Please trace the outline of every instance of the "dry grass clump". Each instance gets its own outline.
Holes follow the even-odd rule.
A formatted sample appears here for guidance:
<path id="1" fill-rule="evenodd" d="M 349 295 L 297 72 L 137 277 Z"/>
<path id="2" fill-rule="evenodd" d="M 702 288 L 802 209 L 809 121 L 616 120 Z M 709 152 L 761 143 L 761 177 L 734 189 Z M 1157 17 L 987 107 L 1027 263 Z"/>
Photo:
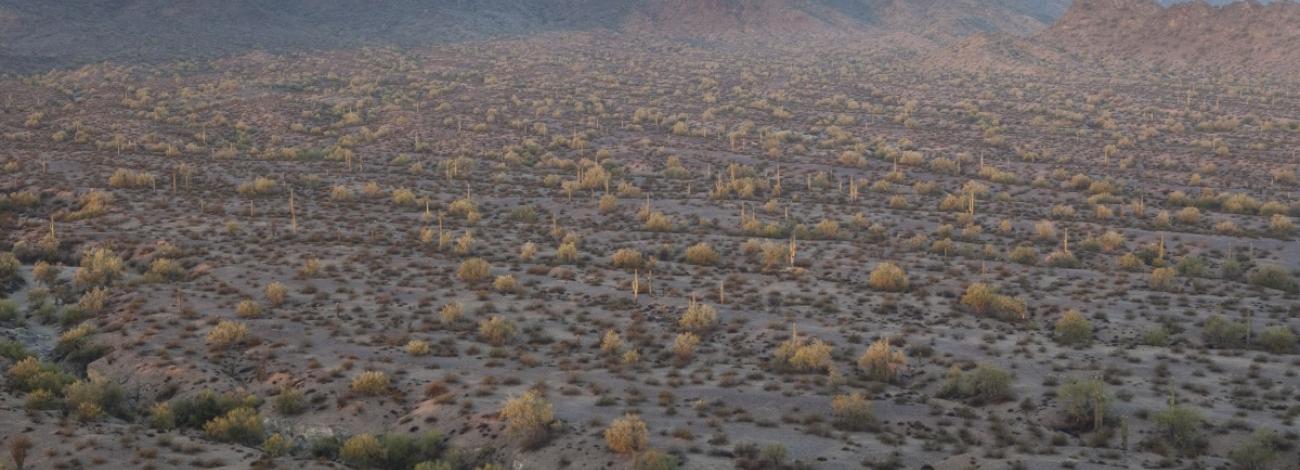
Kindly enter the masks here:
<path id="1" fill-rule="evenodd" d="M 269 304 L 274 307 L 277 307 L 283 304 L 287 298 L 287 288 L 283 283 L 277 282 L 270 282 L 265 289 L 265 295 Z"/>

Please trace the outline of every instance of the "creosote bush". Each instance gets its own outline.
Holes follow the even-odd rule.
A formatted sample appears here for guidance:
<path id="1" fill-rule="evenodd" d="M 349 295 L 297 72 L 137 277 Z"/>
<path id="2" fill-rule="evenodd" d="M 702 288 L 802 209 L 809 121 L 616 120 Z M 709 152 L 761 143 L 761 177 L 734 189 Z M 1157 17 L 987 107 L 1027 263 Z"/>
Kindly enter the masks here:
<path id="1" fill-rule="evenodd" d="M 773 365 L 777 370 L 793 372 L 823 372 L 828 370 L 831 365 L 831 346 L 818 339 L 809 340 L 798 335 L 797 331 L 792 331 L 791 337 L 782 343 L 775 352 L 773 358 Z"/>
<path id="2" fill-rule="evenodd" d="M 1022 300 L 999 294 L 993 288 L 982 282 L 970 284 L 960 300 L 960 303 L 968 307 L 976 314 L 991 314 L 998 318 L 1005 320 L 1024 320 L 1027 315 L 1027 308 Z"/>
<path id="3" fill-rule="evenodd" d="M 717 322 L 717 314 L 714 308 L 706 304 L 692 300 L 688 306 L 686 311 L 679 320 L 679 324 L 683 330 L 689 331 L 698 334 L 704 334 L 713 328 Z"/>
<path id="4" fill-rule="evenodd" d="M 222 320 L 214 327 L 209 332 L 206 338 L 206 343 L 214 349 L 224 349 L 233 346 L 237 346 L 246 342 L 249 336 L 249 328 L 244 324 L 228 320 Z"/>

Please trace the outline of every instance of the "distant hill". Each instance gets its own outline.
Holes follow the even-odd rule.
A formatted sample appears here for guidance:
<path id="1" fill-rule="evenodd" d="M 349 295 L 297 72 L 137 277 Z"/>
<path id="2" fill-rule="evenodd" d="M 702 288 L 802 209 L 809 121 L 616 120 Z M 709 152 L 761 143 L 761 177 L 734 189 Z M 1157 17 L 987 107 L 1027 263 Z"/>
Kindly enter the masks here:
<path id="1" fill-rule="evenodd" d="M 944 46 L 973 33 L 996 32 L 1023 35 L 1044 29 L 1065 10 L 1069 0 L 385 0 L 0 0 L 0 71 L 28 71 L 104 60 L 151 61 L 217 56 L 256 49 L 277 50 L 322 49 L 374 44 L 420 45 L 440 42 L 528 35 L 548 31 L 601 30 L 707 40 L 802 37 L 841 34 L 887 37 L 899 34 L 915 39 L 907 47 Z"/>
<path id="2" fill-rule="evenodd" d="M 1203 1 L 1163 2 L 1152 0 L 1077 0 L 1054 25 L 1030 36 L 1018 37 L 995 32 L 969 36 L 950 48 L 933 52 L 925 59 L 930 66 L 936 68 L 1030 72 L 1083 70 L 1095 73 L 1115 68 L 1134 68 L 1194 72 L 1259 74 L 1274 77 L 1300 77 L 1300 3 L 1288 0 L 1270 2 L 1240 1 L 1212 5 Z"/>

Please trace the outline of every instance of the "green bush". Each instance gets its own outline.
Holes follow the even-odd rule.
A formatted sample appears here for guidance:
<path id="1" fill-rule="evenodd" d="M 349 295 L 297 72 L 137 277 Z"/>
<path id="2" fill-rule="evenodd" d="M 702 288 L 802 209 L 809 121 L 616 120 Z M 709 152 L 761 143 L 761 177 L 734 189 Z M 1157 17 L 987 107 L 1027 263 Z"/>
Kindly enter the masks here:
<path id="1" fill-rule="evenodd" d="M 1248 328 L 1246 324 L 1229 320 L 1221 315 L 1215 315 L 1207 320 L 1203 327 L 1203 338 L 1207 345 L 1217 348 L 1234 348 L 1244 346 L 1248 332 Z"/>
<path id="2" fill-rule="evenodd" d="M 1288 327 L 1284 325 L 1277 325 L 1265 329 L 1261 332 L 1258 338 L 1259 345 L 1264 349 L 1275 354 L 1290 354 L 1294 352 L 1296 347 L 1297 341 L 1294 332 Z"/>
<path id="3" fill-rule="evenodd" d="M 1283 443 L 1275 432 L 1268 430 L 1259 430 L 1248 440 L 1229 452 L 1228 456 L 1237 470 L 1264 470 L 1275 468 L 1273 464 Z"/>
<path id="4" fill-rule="evenodd" d="M 1012 377 L 1010 373 L 995 366 L 982 364 L 970 372 L 964 372 L 954 366 L 949 372 L 947 382 L 940 392 L 940 396 L 947 398 L 967 399 L 975 404 L 996 403 L 1005 401 L 1011 398 L 1011 387 Z"/>
<path id="5" fill-rule="evenodd" d="M 214 418 L 205 424 L 203 428 L 206 434 L 212 439 L 223 442 L 232 442 L 250 446 L 260 445 L 264 439 L 264 430 L 261 417 L 254 408 L 242 406 L 229 411 L 225 415 Z"/>
<path id="6" fill-rule="evenodd" d="M 1300 289 L 1297 288 L 1297 282 L 1292 278 L 1291 274 L 1281 267 L 1272 265 L 1265 265 L 1257 268 L 1250 273 L 1248 277 L 1249 282 L 1256 286 L 1290 292 L 1295 292 Z"/>
<path id="7" fill-rule="evenodd" d="M 438 459 L 445 449 L 445 445 L 442 436 L 436 432 L 430 431 L 419 435 L 399 434 L 385 434 L 379 439 L 383 449 L 380 464 L 382 468 L 398 470 L 410 469 L 420 462 Z"/>
<path id="8" fill-rule="evenodd" d="M 675 470 L 679 467 L 678 459 L 671 455 L 655 449 L 651 449 L 637 455 L 633 462 L 632 466 L 633 470 Z"/>
<path id="9" fill-rule="evenodd" d="M 1156 413 L 1151 419 L 1156 426 L 1156 434 L 1165 444 L 1185 455 L 1195 454 L 1205 443 L 1200 433 L 1200 429 L 1203 419 L 1200 412 L 1192 408 L 1172 403 L 1169 407 Z"/>
<path id="10" fill-rule="evenodd" d="M 234 409 L 242 407 L 255 408 L 259 403 L 258 399 L 250 394 L 238 394 L 234 393 L 218 394 L 210 390 L 205 390 L 190 398 L 183 398 L 172 401 L 169 406 L 174 417 L 174 421 L 177 426 L 194 429 L 202 428 L 205 424 L 218 417 L 225 415 Z"/>
<path id="11" fill-rule="evenodd" d="M 1093 338 L 1093 326 L 1089 320 L 1076 310 L 1070 309 L 1055 323 L 1055 335 L 1058 341 L 1063 344 L 1069 346 L 1086 346 L 1092 342 Z"/>
<path id="12" fill-rule="evenodd" d="M 1102 381 L 1095 379 L 1074 379 L 1061 387 L 1058 392 L 1058 398 L 1064 412 L 1067 426 L 1073 429 L 1087 429 L 1098 430 L 1104 423 L 1109 410 L 1110 396 L 1106 392 Z"/>

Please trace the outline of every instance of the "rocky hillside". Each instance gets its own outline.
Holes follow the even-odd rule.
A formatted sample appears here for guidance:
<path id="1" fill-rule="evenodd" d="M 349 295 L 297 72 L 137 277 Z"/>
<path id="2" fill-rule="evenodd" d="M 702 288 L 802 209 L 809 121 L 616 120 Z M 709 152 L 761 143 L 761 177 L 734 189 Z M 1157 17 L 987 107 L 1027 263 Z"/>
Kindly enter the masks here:
<path id="1" fill-rule="evenodd" d="M 1240 1 L 1218 6 L 1202 2 L 1179 3 L 1164 7 L 1152 0 L 1078 0 L 1056 24 L 1038 36 L 1041 41 L 1093 58 L 1137 62 L 1165 68 L 1294 75 L 1300 73 L 1300 2 L 1280 1 L 1264 4 L 1252 1 Z"/>
<path id="2" fill-rule="evenodd" d="M 347 47 L 369 44 L 419 45 L 447 41 L 526 35 L 549 31 L 598 30 L 709 40 L 800 37 L 847 34 L 891 38 L 895 34 L 924 39 L 908 45 L 947 45 L 966 35 L 983 31 L 1028 34 L 1043 29 L 1064 11 L 1067 0 L 391 0 L 380 2 L 361 0 L 137 0 L 90 1 L 0 0 L 0 71 L 27 71 L 103 60 L 150 61 L 232 54 L 253 49 L 286 50 Z"/>

